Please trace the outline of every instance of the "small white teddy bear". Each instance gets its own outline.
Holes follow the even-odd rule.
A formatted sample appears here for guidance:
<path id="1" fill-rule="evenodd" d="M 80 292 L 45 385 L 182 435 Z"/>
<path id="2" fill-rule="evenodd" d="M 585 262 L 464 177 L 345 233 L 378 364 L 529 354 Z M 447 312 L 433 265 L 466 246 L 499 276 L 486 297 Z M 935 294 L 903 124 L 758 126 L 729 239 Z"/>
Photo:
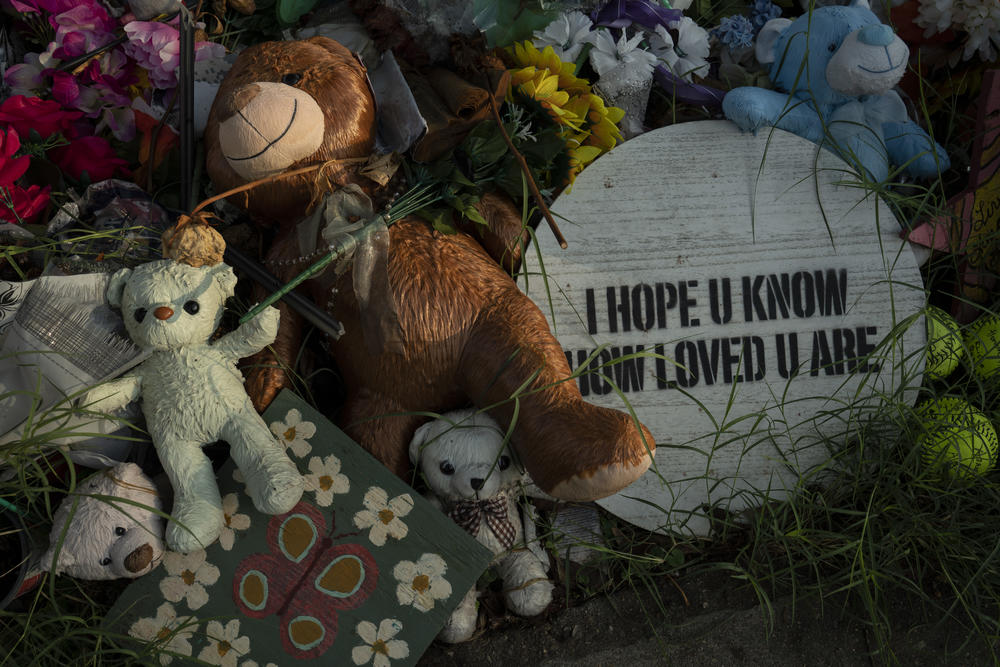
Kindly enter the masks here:
<path id="1" fill-rule="evenodd" d="M 547 564 L 527 548 L 526 528 L 522 521 L 516 499 L 516 490 L 526 477 L 504 444 L 503 430 L 488 415 L 471 410 L 461 410 L 448 413 L 418 428 L 411 441 L 409 451 L 411 460 L 422 473 L 432 494 L 430 499 L 478 541 L 494 553 L 494 561 L 504 585 L 504 596 L 509 609 L 518 615 L 529 616 L 540 614 L 551 603 L 553 586 L 546 576 Z M 475 630 L 477 617 L 475 586 L 464 597 L 439 635 L 443 641 L 454 643 L 468 640 Z M 534 537 L 534 524 L 528 527 Z"/>
<path id="2" fill-rule="evenodd" d="M 225 522 L 212 463 L 202 451 L 202 446 L 222 439 L 230 444 L 230 454 L 246 480 L 246 489 L 258 510 L 269 515 L 288 512 L 301 498 L 303 483 L 299 472 L 253 407 L 235 363 L 274 342 L 280 313 L 273 306 L 218 340 L 211 340 L 221 320 L 226 299 L 234 294 L 236 276 L 227 264 L 195 267 L 168 258 L 114 273 L 106 293 L 110 304 L 121 308 L 126 329 L 134 342 L 150 354 L 147 359 L 125 376 L 92 389 L 81 403 L 92 411 L 114 410 L 141 396 L 148 429 L 174 491 L 172 519 L 166 530 L 166 541 L 171 550 L 188 552 L 204 548 L 216 540 Z"/>
<path id="3" fill-rule="evenodd" d="M 78 495 L 65 498 L 55 512 L 48 551 L 41 557 L 40 568 L 48 570 L 59 548 L 53 574 L 65 573 L 81 579 L 104 580 L 139 577 L 154 568 L 160 561 L 164 552 L 163 535 L 162 503 L 155 485 L 135 463 L 123 463 L 96 473 L 81 483 L 75 490 Z M 96 497 L 108 496 L 124 499 L 125 503 Z"/>

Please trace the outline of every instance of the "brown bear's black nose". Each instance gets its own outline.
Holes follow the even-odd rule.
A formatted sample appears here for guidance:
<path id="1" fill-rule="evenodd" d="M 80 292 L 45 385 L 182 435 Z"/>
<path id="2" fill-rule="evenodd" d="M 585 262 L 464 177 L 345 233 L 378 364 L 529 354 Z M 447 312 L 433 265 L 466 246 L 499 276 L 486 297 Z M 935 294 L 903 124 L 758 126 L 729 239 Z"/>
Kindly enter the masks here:
<path id="1" fill-rule="evenodd" d="M 484 485 L 484 479 L 480 478 L 472 478 L 470 481 L 470 486 L 475 490 L 480 490 Z"/>
<path id="2" fill-rule="evenodd" d="M 168 319 L 172 316 L 174 312 L 171 308 L 164 306 L 155 309 L 153 313 L 156 318 L 160 320 L 164 320 Z"/>
<path id="3" fill-rule="evenodd" d="M 132 551 L 124 560 L 124 567 L 130 572 L 139 572 L 149 565 L 153 557 L 153 549 L 149 544 L 145 544 Z"/>

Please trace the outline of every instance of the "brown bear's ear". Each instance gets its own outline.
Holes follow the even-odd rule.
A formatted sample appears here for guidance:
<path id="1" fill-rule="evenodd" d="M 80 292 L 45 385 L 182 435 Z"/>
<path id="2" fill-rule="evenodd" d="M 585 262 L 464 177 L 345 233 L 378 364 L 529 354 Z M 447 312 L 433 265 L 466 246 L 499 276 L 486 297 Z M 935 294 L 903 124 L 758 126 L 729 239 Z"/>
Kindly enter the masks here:
<path id="1" fill-rule="evenodd" d="M 367 70 L 360 58 L 338 42 L 325 36 L 318 35 L 307 39 L 306 42 L 317 45 L 335 55 L 356 61 L 362 72 L 367 73 Z"/>

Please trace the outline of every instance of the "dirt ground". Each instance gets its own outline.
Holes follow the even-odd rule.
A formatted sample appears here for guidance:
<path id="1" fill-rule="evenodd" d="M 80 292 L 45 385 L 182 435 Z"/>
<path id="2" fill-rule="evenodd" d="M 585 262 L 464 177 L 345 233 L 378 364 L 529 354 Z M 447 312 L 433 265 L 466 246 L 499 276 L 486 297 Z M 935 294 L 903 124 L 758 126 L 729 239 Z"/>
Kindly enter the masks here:
<path id="1" fill-rule="evenodd" d="M 995 665 L 1000 646 L 968 633 L 958 622 L 927 620 L 920 604 L 901 596 L 890 600 L 891 634 L 884 643 L 888 650 L 880 650 L 876 636 L 840 594 L 821 601 L 815 598 L 795 600 L 790 594 L 772 598 L 770 614 L 747 585 L 722 571 L 681 575 L 673 580 L 662 578 L 654 595 L 651 591 L 626 589 L 594 597 L 568 608 L 557 599 L 544 615 L 535 619 L 492 618 L 491 626 L 467 643 L 452 646 L 435 642 L 418 663 L 422 667 L 508 666 L 539 667 L 626 665 L 737 666 L 869 665 L 896 664 L 933 667 Z"/>

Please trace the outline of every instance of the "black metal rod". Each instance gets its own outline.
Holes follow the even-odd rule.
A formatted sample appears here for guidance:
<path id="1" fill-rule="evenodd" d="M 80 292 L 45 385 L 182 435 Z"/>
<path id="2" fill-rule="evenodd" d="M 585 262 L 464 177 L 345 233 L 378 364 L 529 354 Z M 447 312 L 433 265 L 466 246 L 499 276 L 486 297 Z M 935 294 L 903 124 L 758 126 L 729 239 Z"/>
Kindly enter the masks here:
<path id="1" fill-rule="evenodd" d="M 194 23 L 190 12 L 182 7 L 180 14 L 179 30 L 180 36 L 180 53 L 179 80 L 178 84 L 180 131 L 181 189 L 181 207 L 190 210 L 196 205 L 193 180 L 195 152 L 195 142 L 193 101 L 194 87 Z"/>
<path id="2" fill-rule="evenodd" d="M 284 295 L 282 300 L 311 324 L 336 340 L 340 338 L 344 331 L 342 324 L 307 298 L 295 291 L 291 291 Z M 271 292 L 275 292 L 284 286 L 283 282 L 269 272 L 257 262 L 233 247 L 227 246 L 224 257 L 226 263 L 236 268 Z"/>

